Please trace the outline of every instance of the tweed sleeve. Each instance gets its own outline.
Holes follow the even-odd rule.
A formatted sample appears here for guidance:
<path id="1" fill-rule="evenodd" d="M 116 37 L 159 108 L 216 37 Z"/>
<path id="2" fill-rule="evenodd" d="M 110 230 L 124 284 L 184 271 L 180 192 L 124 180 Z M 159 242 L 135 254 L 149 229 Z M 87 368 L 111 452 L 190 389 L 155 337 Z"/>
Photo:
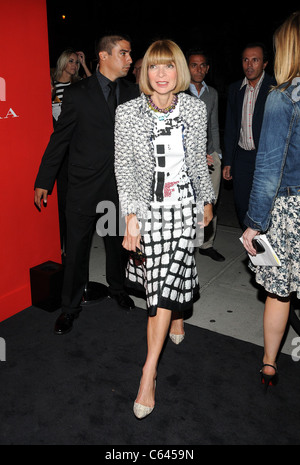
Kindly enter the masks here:
<path id="1" fill-rule="evenodd" d="M 134 125 L 132 121 L 132 114 L 130 102 L 120 105 L 117 109 L 115 119 L 115 173 L 121 210 L 123 217 L 131 213 L 136 213 L 138 203 L 137 198 L 135 176 L 135 166 L 133 150 Z"/>
<path id="2" fill-rule="evenodd" d="M 197 116 L 195 118 L 196 125 L 195 129 L 197 142 L 197 159 L 201 194 L 204 203 L 214 203 L 215 199 L 215 195 L 209 172 L 207 162 L 207 111 L 205 105 L 201 105 L 197 112 Z M 203 102 L 197 101 L 198 104 Z"/>

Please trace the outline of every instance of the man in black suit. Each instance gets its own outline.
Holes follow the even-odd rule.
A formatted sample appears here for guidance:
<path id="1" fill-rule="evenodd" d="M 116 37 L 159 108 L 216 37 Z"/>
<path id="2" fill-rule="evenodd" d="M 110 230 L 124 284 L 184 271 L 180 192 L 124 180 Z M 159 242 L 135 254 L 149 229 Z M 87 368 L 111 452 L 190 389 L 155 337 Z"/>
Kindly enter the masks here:
<path id="1" fill-rule="evenodd" d="M 58 170 L 68 147 L 69 148 L 68 187 L 66 207 L 67 229 L 67 249 L 62 296 L 62 312 L 55 324 L 55 334 L 64 334 L 72 329 L 74 320 L 79 314 L 81 302 L 88 276 L 90 244 L 95 229 L 96 209 L 100 201 L 111 202 L 115 207 L 117 218 L 119 210 L 117 190 L 114 172 L 114 114 L 115 106 L 138 96 L 140 91 L 136 85 L 121 79 L 126 76 L 132 63 L 130 40 L 124 36 L 105 36 L 98 42 L 99 67 L 92 76 L 72 85 L 65 90 L 62 111 L 41 162 L 35 185 L 35 204 L 41 209 L 42 202 L 46 203 L 48 194 L 53 188 Z M 103 236 L 106 252 L 106 277 L 109 288 L 109 295 L 117 300 L 122 307 L 133 308 L 135 303 L 124 291 L 125 266 L 123 258 L 122 239 L 117 230 L 115 234 Z"/>
<path id="2" fill-rule="evenodd" d="M 276 83 L 274 79 L 264 72 L 268 63 L 264 45 L 259 43 L 248 44 L 242 54 L 242 65 L 245 76 L 244 80 L 240 80 L 232 84 L 229 89 L 224 138 L 224 147 L 223 158 L 224 162 L 223 173 L 224 180 L 233 180 L 233 184 L 234 198 L 238 219 L 242 228 L 245 229 L 244 220 L 248 207 L 252 184 L 255 166 L 256 155 L 258 147 L 264 111 L 265 102 L 271 87 Z"/>

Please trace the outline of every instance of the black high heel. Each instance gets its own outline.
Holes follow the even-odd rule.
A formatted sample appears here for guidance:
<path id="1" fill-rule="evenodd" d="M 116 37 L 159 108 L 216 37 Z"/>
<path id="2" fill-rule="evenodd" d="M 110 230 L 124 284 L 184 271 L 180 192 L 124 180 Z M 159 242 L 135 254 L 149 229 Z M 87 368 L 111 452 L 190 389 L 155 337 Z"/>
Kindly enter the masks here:
<path id="1" fill-rule="evenodd" d="M 260 371 L 261 375 L 261 381 L 265 388 L 265 392 L 266 392 L 269 386 L 275 386 L 278 382 L 278 372 L 276 367 L 272 365 L 268 364 L 263 364 L 263 365 Z M 263 368 L 266 366 L 272 367 L 275 371 L 276 372 L 272 375 L 268 375 L 263 372 Z"/>

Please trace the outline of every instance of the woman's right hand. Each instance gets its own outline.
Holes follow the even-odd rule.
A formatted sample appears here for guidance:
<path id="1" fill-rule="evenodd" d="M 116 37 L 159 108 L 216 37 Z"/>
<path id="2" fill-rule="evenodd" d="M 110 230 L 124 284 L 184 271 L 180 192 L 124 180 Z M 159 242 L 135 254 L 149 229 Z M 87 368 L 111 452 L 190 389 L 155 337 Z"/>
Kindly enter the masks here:
<path id="1" fill-rule="evenodd" d="M 127 250 L 137 251 L 136 250 L 136 248 L 140 248 L 140 240 L 141 238 L 139 224 L 137 218 L 135 214 L 130 214 L 125 217 L 126 225 L 126 229 L 125 234 L 122 245 Z"/>
<path id="2" fill-rule="evenodd" d="M 260 232 L 249 227 L 244 231 L 242 238 L 243 236 L 243 244 L 248 253 L 253 256 L 256 256 L 256 251 L 253 246 L 252 243 L 253 238 L 258 234 Z"/>

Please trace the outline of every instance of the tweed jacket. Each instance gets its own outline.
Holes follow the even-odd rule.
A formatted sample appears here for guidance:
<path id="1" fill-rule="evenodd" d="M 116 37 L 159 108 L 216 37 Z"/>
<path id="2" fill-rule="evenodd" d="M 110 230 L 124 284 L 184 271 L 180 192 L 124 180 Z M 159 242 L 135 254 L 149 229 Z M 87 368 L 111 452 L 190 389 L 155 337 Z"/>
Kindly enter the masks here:
<path id="1" fill-rule="evenodd" d="M 121 209 L 123 216 L 134 213 L 141 219 L 146 218 L 152 197 L 152 188 L 155 164 L 154 145 L 152 137 L 156 120 L 148 106 L 146 98 L 143 94 L 139 97 L 117 107 L 115 122 L 115 172 Z M 179 112 L 183 130 L 183 143 L 187 172 L 191 182 L 197 204 L 204 203 L 213 203 L 215 199 L 214 191 L 211 183 L 206 158 L 206 136 L 207 124 L 206 105 L 201 101 L 184 93 L 178 93 Z"/>

